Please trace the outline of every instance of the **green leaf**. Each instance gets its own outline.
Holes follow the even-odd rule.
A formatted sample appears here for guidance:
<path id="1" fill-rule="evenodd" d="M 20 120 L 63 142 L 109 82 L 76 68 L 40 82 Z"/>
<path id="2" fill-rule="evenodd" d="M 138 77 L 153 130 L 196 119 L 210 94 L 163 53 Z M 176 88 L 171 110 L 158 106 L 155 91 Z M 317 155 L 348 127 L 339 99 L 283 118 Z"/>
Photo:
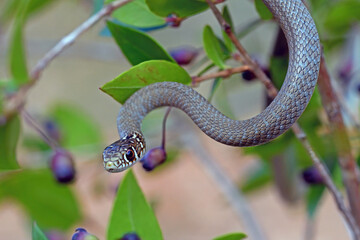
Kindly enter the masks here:
<path id="1" fill-rule="evenodd" d="M 276 57 L 272 56 L 270 60 L 270 69 L 272 80 L 277 88 L 280 89 L 286 76 L 288 64 L 288 58 L 286 57 Z"/>
<path id="2" fill-rule="evenodd" d="M 113 240 L 121 238 L 125 234 L 129 232 L 136 232 L 142 240 L 159 240 L 163 239 L 160 228 L 153 211 L 147 202 L 131 170 L 129 170 L 126 174 L 117 193 L 117 194 L 111 215 L 110 222 L 108 226 L 107 237 L 108 240 Z"/>
<path id="3" fill-rule="evenodd" d="M 306 205 L 307 213 L 310 218 L 314 217 L 319 206 L 319 204 L 321 200 L 325 189 L 325 185 L 312 185 L 314 186 L 310 186 L 307 192 L 306 197 Z M 331 176 L 333 177 L 333 174 L 336 173 L 337 163 L 337 158 L 336 154 L 333 158 L 329 157 L 325 159 L 327 160 L 324 162 L 327 167 L 329 171 Z"/>
<path id="4" fill-rule="evenodd" d="M 52 152 L 51 147 L 42 139 L 37 135 L 26 135 L 23 137 L 22 146 L 23 146 L 28 149 L 28 150 L 37 152 L 39 151 L 43 152 L 47 151 Z"/>
<path id="5" fill-rule="evenodd" d="M 59 128 L 61 135 L 61 139 L 60 143 L 63 147 L 72 149 L 73 150 L 82 150 L 85 152 L 92 150 L 97 152 L 99 150 L 101 143 L 101 134 L 98 125 L 94 122 L 90 116 L 83 111 L 69 104 L 57 104 L 51 109 L 49 114 L 51 119 L 55 121 Z"/>
<path id="6" fill-rule="evenodd" d="M 32 240 L 48 240 L 48 239 L 36 223 L 36 222 L 33 223 L 32 232 Z"/>
<path id="7" fill-rule="evenodd" d="M 340 1 L 333 5 L 327 13 L 325 19 L 324 26 L 325 24 L 326 29 L 333 33 L 338 35 L 341 34 L 345 34 L 352 25 L 360 21 L 360 16 L 359 12 L 360 6 L 360 1 L 356 0 L 347 0 L 345 1 Z"/>
<path id="8" fill-rule="evenodd" d="M 224 6 L 222 14 L 226 22 L 230 25 L 232 31 L 235 35 L 232 19 L 230 13 L 227 6 L 228 5 Z M 223 29 L 222 33 L 224 42 L 229 52 L 232 52 L 234 49 L 234 45 L 229 37 Z"/>
<path id="9" fill-rule="evenodd" d="M 12 0 L 8 0 L 2 8 L 1 11 L 0 16 L 1 22 L 5 22 L 11 19 L 16 12 L 17 9 L 23 4 L 29 1 L 29 0 L 18 0 L 14 1 Z M 27 9 L 26 14 L 28 16 L 41 10 L 52 3 L 56 1 L 54 0 L 30 0 L 29 4 Z"/>
<path id="10" fill-rule="evenodd" d="M 27 1 L 22 1 L 22 3 L 19 7 L 15 20 L 11 36 L 8 57 L 9 66 L 12 76 L 17 84 L 20 85 L 26 83 L 29 79 L 26 60 L 24 43 L 23 34 L 23 29 L 25 25 L 27 12 L 31 0 L 25 0 Z"/>
<path id="11" fill-rule="evenodd" d="M 247 238 L 247 235 L 243 233 L 228 233 L 230 234 L 226 234 L 215 238 L 212 240 L 241 240 Z"/>
<path id="12" fill-rule="evenodd" d="M 241 191 L 245 193 L 248 193 L 252 191 L 257 190 L 261 187 L 262 187 L 268 183 L 273 179 L 270 167 L 269 166 L 266 162 L 263 162 L 259 161 L 259 166 L 248 174 L 245 181 L 242 185 L 241 187 Z"/>
<path id="13" fill-rule="evenodd" d="M 289 145 L 293 143 L 294 135 L 292 132 L 288 131 L 281 135 L 277 138 L 270 142 L 262 145 L 251 147 L 244 148 L 244 153 L 247 154 L 255 154 L 261 157 L 261 159 L 268 161 L 270 161 L 272 157 L 273 157 L 284 152 L 286 148 L 287 149 Z"/>
<path id="14" fill-rule="evenodd" d="M 171 14 L 175 14 L 178 17 L 187 17 L 201 12 L 207 9 L 208 8 L 208 4 L 207 3 L 194 0 L 180 0 L 182 1 L 176 0 L 146 0 L 146 2 L 149 7 L 151 11 L 160 16 L 165 17 L 166 17 Z"/>
<path id="15" fill-rule="evenodd" d="M 81 219 L 80 211 L 75 198 L 68 186 L 61 185 L 57 183 L 49 170 L 20 170 L 0 177 L 0 201 L 10 198 L 17 200 L 37 223 L 44 228 L 56 228 L 66 230 Z"/>
<path id="16" fill-rule="evenodd" d="M 311 186 L 307 192 L 306 197 L 306 207 L 309 217 L 313 218 L 316 212 L 318 206 L 322 197 L 325 187 L 323 186 Z"/>
<path id="17" fill-rule="evenodd" d="M 225 115 L 232 119 L 236 119 L 236 117 L 233 110 L 231 105 L 229 104 L 228 93 L 226 86 L 227 85 L 223 82 L 225 81 L 220 81 L 218 84 L 216 91 L 213 98 L 214 106 L 218 109 Z"/>
<path id="18" fill-rule="evenodd" d="M 177 64 L 171 62 L 160 60 L 154 60 L 150 61 L 147 61 L 133 67 L 128 71 L 124 72 L 114 79 L 101 87 L 101 90 L 108 94 L 116 100 L 122 104 L 135 92 L 143 87 L 156 82 L 172 81 L 187 84 L 191 82 L 191 78 L 187 72 Z"/>
<path id="19" fill-rule="evenodd" d="M 0 125 L 0 169 L 3 170 L 18 169 L 19 167 L 16 156 L 16 149 L 18 141 L 20 130 L 20 121 L 18 117 L 19 116 L 15 116 L 10 119 L 8 119 L 5 125 Z"/>
<path id="20" fill-rule="evenodd" d="M 262 0 L 255 0 L 255 6 L 258 13 L 260 17 L 264 20 L 268 20 L 273 18 L 273 16 L 269 9 L 266 6 L 263 2 Z"/>
<path id="21" fill-rule="evenodd" d="M 203 31 L 203 39 L 204 49 L 209 58 L 219 67 L 223 69 L 227 68 L 223 60 L 225 56 L 224 55 L 221 49 L 221 47 L 219 41 L 213 32 L 213 31 L 209 25 L 206 25 Z"/>
<path id="22" fill-rule="evenodd" d="M 150 27 L 162 25 L 166 23 L 165 18 L 159 16 L 154 14 L 149 8 L 145 2 L 145 0 L 135 0 L 125 5 L 113 12 L 112 16 L 123 23 L 139 27 Z"/>
<path id="23" fill-rule="evenodd" d="M 328 8 L 328 5 L 329 1 L 327 0 L 310 0 L 309 2 L 311 6 L 311 10 L 312 14 L 315 12 L 316 12 L 324 8 Z"/>
<path id="24" fill-rule="evenodd" d="M 125 56 L 132 65 L 136 65 L 145 61 L 150 60 L 165 60 L 175 62 L 172 58 L 156 41 L 146 34 L 128 27 L 122 26 L 109 21 L 108 20 L 107 25 L 113 37 Z"/>
<path id="25" fill-rule="evenodd" d="M 208 96 L 208 100 L 210 103 L 213 98 L 216 91 L 220 85 L 222 78 L 218 78 L 220 77 L 216 78 L 215 78 L 212 85 L 209 97 Z"/>
<path id="26" fill-rule="evenodd" d="M 24 30 L 26 21 L 29 15 L 39 10 L 43 7 L 54 1 L 55 0 L 23 0 L 19 1 L 14 1 L 8 4 L 8 9 L 10 13 L 16 9 L 16 14 L 14 23 L 11 35 L 9 50 L 8 55 L 8 61 L 10 72 L 15 81 L 17 85 L 21 85 L 29 81 L 29 77 L 27 67 L 26 57 L 23 32 Z M 6 13 L 4 17 L 4 15 L 1 16 L 6 18 Z"/>
<path id="27" fill-rule="evenodd" d="M 104 5 L 104 1 L 102 0 L 92 0 L 93 8 L 93 14 L 94 14 L 101 10 Z"/>
<path id="28" fill-rule="evenodd" d="M 3 117 L 4 105 L 4 92 L 2 88 L 1 87 L 0 85 L 0 121 L 2 120 L 1 118 Z M 0 84 L 1 86 L 1 82 L 0 80 Z M 1 125 L 0 127 L 1 129 Z"/>

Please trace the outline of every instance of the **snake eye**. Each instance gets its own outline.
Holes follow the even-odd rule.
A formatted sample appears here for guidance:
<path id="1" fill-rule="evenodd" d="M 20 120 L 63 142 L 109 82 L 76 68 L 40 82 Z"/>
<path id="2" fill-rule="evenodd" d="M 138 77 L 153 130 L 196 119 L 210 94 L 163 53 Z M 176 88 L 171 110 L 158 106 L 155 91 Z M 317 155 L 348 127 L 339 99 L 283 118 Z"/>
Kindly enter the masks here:
<path id="1" fill-rule="evenodd" d="M 135 157 L 134 151 L 132 149 L 128 149 L 125 155 L 127 160 L 129 161 L 133 161 Z"/>

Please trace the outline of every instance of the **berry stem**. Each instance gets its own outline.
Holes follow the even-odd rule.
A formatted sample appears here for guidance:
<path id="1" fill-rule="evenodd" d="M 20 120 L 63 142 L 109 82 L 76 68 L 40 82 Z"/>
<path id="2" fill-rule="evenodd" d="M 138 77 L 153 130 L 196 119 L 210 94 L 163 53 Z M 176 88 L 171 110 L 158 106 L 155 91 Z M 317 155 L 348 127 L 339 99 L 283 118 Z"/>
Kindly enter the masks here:
<path id="1" fill-rule="evenodd" d="M 163 122 L 162 125 L 162 140 L 161 147 L 164 151 L 165 150 L 166 134 L 166 122 L 168 117 L 171 110 L 171 107 L 168 107 L 164 116 Z"/>
<path id="2" fill-rule="evenodd" d="M 57 142 L 50 137 L 48 135 L 43 129 L 31 115 L 24 109 L 22 109 L 21 112 L 22 115 L 25 120 L 42 138 L 54 151 L 57 148 L 58 144 Z"/>

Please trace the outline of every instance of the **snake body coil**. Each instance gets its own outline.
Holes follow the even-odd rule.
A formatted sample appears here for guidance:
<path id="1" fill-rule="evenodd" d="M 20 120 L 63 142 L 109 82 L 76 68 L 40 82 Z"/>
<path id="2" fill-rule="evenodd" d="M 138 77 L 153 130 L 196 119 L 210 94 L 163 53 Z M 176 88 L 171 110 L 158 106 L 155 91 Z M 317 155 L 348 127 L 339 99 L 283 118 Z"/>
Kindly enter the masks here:
<path id="1" fill-rule="evenodd" d="M 174 82 L 162 82 L 153 84 L 143 88 L 132 95 L 121 108 L 117 121 L 120 140 L 107 147 L 103 153 L 105 169 L 111 172 L 123 171 L 141 158 L 145 151 L 145 144 L 141 132 L 141 123 L 144 117 L 153 109 L 164 106 L 170 106 L 178 108 L 184 111 L 205 134 L 217 141 L 232 146 L 253 146 L 268 142 L 283 133 L 291 127 L 304 111 L 312 95 L 318 78 L 320 58 L 320 46 L 318 34 L 313 20 L 301 0 L 263 0 L 280 25 L 285 34 L 289 49 L 289 64 L 287 74 L 284 83 L 277 96 L 265 110 L 253 118 L 239 121 L 230 119 L 221 113 L 197 92 L 190 87 Z"/>

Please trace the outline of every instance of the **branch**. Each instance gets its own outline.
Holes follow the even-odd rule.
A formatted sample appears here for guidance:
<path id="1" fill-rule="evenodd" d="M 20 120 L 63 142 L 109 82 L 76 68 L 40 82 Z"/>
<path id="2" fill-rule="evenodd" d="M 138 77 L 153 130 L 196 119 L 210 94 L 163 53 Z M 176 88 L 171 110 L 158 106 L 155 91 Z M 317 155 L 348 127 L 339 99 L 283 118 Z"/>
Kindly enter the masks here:
<path id="1" fill-rule="evenodd" d="M 343 216 L 350 228 L 353 235 L 356 236 L 356 239 L 360 239 L 360 231 L 358 226 L 352 214 L 345 205 L 343 197 L 339 190 L 336 187 L 330 176 L 326 167 L 321 161 L 312 148 L 305 134 L 302 129 L 297 125 L 293 125 L 292 129 L 296 136 L 302 143 L 308 152 L 315 166 L 321 175 L 325 185 L 328 189 L 332 195 L 335 201 L 340 212 Z"/>
<path id="2" fill-rule="evenodd" d="M 334 141 L 338 151 L 340 167 L 342 171 L 343 181 L 347 191 L 348 198 L 352 212 L 357 222 L 358 226 L 360 225 L 360 196 L 359 171 L 354 157 L 351 151 L 350 141 L 349 140 L 346 129 L 341 112 L 341 107 L 334 91 L 331 85 L 330 77 L 325 62 L 324 56 L 322 54 L 321 59 L 320 70 L 318 82 L 319 91 L 321 96 L 323 105 L 328 117 Z"/>
<path id="3" fill-rule="evenodd" d="M 360 232 L 358 227 L 355 222 L 354 218 L 350 212 L 346 207 L 342 196 L 339 190 L 337 189 L 324 165 L 322 163 L 319 158 L 315 153 L 307 139 L 306 135 L 299 125 L 295 123 L 292 128 L 292 129 L 296 136 L 302 143 L 308 152 L 314 164 L 323 178 L 327 187 L 334 199 L 336 203 L 338 208 L 344 217 L 352 232 L 355 237 L 360 240 Z M 240 54 L 243 63 L 249 66 L 253 71 L 256 76 L 265 86 L 270 97 L 275 98 L 278 92 L 276 88 L 257 63 L 253 61 L 236 37 L 232 31 L 230 26 L 225 20 L 222 16 L 220 12 L 210 0 L 206 0 L 211 9 L 216 17 L 219 23 L 236 47 Z"/>
<path id="4" fill-rule="evenodd" d="M 359 130 L 360 130 L 360 124 L 359 117 L 354 113 L 346 102 L 345 98 L 340 89 L 341 89 L 341 85 L 340 87 L 339 84 L 336 84 L 337 82 L 332 81 L 332 83 L 335 83 L 335 87 L 334 85 L 332 88 L 337 98 L 337 100 L 342 110 L 347 117 L 348 115 L 349 120 L 352 122 L 353 126 Z"/>
<path id="5" fill-rule="evenodd" d="M 198 76 L 192 77 L 192 80 L 193 84 L 196 84 L 206 80 L 213 79 L 218 77 L 227 78 L 236 73 L 240 73 L 245 71 L 250 70 L 250 67 L 246 65 L 242 66 L 233 68 L 228 68 L 228 69 L 213 73 L 207 74 L 209 75 Z"/>
<path id="6" fill-rule="evenodd" d="M 265 86 L 270 97 L 275 98 L 277 94 L 277 90 L 270 80 L 263 71 L 258 64 L 254 61 L 252 59 L 238 40 L 236 36 L 232 31 L 230 26 L 225 20 L 222 16 L 220 12 L 211 0 L 206 0 L 222 28 L 231 40 L 239 52 L 240 53 L 241 61 L 244 64 L 249 66 L 252 70 L 255 75 Z"/>
<path id="7" fill-rule="evenodd" d="M 62 52 L 74 43 L 77 38 L 93 26 L 103 18 L 111 14 L 115 10 L 128 3 L 133 0 L 117 0 L 105 6 L 98 12 L 84 22 L 78 27 L 66 36 L 61 39 L 42 59 L 40 59 L 31 72 L 30 77 L 32 82 L 36 81 L 40 76 L 41 72 L 47 67 L 50 62 Z"/>
<path id="8" fill-rule="evenodd" d="M 24 109 L 22 109 L 21 112 L 23 117 L 28 124 L 34 129 L 53 150 L 58 146 L 58 142 L 53 139 L 44 131 L 42 127 L 40 127 L 36 120 Z"/>
<path id="9" fill-rule="evenodd" d="M 66 36 L 61 39 L 44 57 L 39 60 L 30 74 L 30 78 L 29 82 L 24 85 L 20 88 L 16 94 L 13 95 L 8 99 L 13 102 L 9 104 L 10 106 L 4 114 L 5 119 L 7 119 L 11 116 L 15 114 L 21 109 L 25 102 L 25 98 L 28 91 L 38 80 L 43 70 L 48 66 L 50 62 L 54 59 L 62 52 L 73 44 L 77 38 L 93 26 L 103 18 L 110 15 L 113 11 L 128 3 L 133 0 L 117 0 L 105 6 L 98 12 L 84 22 L 78 27 Z"/>

